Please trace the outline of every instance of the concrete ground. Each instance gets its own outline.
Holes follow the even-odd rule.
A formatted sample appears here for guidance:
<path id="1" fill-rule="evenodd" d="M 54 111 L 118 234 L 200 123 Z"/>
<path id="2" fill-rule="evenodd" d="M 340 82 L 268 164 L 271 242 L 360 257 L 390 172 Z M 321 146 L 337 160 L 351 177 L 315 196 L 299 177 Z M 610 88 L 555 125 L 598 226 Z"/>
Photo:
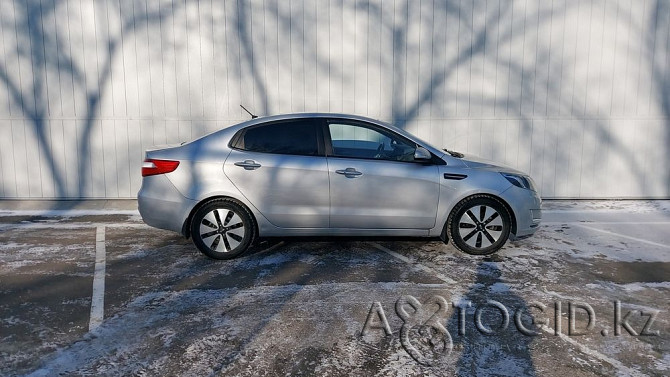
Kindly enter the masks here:
<path id="1" fill-rule="evenodd" d="M 347 375 L 536 375 L 559 376 L 614 375 L 670 375 L 670 201 L 544 202 L 544 224 L 533 238 L 509 243 L 493 257 L 472 257 L 438 241 L 396 241 L 382 240 L 270 241 L 234 261 L 213 261 L 201 255 L 189 241 L 176 234 L 147 227 L 140 221 L 134 201 L 38 202 L 0 201 L 0 375 Z"/>

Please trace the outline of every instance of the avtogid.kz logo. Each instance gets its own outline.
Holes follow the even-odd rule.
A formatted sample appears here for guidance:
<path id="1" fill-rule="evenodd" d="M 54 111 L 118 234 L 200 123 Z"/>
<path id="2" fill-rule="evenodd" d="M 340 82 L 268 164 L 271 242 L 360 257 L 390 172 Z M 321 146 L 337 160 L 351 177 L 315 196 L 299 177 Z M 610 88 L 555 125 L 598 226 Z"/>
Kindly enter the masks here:
<path id="1" fill-rule="evenodd" d="M 578 336 L 592 334 L 596 327 L 596 313 L 592 306 L 583 302 L 567 302 L 567 331 L 563 331 L 563 303 L 558 301 L 550 305 L 536 302 L 510 307 L 511 311 L 503 304 L 494 300 L 488 300 L 475 306 L 469 301 L 448 302 L 443 296 L 435 295 L 422 303 L 411 295 L 404 295 L 395 302 L 395 313 L 403 323 L 399 331 L 399 339 L 402 346 L 413 359 L 424 365 L 432 365 L 452 352 L 454 343 L 447 324 L 457 327 L 457 336 L 465 337 L 468 323 L 474 326 L 478 334 L 485 336 L 499 335 L 510 327 L 510 323 L 514 322 L 514 329 L 525 337 L 535 337 L 543 333 L 557 335 Z M 613 336 L 619 336 L 625 333 L 631 336 L 659 336 L 659 330 L 651 330 L 660 311 L 651 309 L 645 311 L 636 309 L 629 310 L 622 315 L 621 301 L 613 302 Z M 380 302 L 373 302 L 371 306 L 361 332 L 362 337 L 376 331 L 382 331 L 386 337 L 393 335 L 387 316 Z M 604 337 L 612 334 L 608 326 L 600 328 L 600 335 Z M 577 316 L 581 319 L 578 325 Z"/>

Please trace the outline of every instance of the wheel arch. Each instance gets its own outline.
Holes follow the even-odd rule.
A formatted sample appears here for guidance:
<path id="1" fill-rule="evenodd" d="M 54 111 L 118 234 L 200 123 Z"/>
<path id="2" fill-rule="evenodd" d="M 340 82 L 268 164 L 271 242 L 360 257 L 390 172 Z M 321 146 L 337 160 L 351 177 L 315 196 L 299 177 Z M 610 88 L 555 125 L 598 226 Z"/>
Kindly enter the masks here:
<path id="1" fill-rule="evenodd" d="M 183 223 L 181 232 L 184 237 L 189 238 L 191 237 L 190 231 L 191 227 L 191 222 L 194 215 L 201 207 L 210 202 L 214 200 L 223 199 L 232 201 L 241 206 L 245 208 L 251 216 L 255 230 L 255 234 L 258 234 L 259 229 L 258 222 L 254 213 L 246 204 L 239 200 L 231 196 L 223 195 L 212 195 L 214 196 L 207 197 L 199 201 L 190 211 Z"/>
<path id="2" fill-rule="evenodd" d="M 451 208 L 449 212 L 444 221 L 440 237 L 444 242 L 448 241 L 447 231 L 447 227 L 449 220 L 453 214 L 454 209 L 458 207 L 460 203 L 470 199 L 475 196 L 483 197 L 487 197 L 495 200 L 500 202 L 506 209 L 510 215 L 510 233 L 516 234 L 517 228 L 517 223 L 516 216 L 511 206 L 504 199 L 499 196 L 489 193 L 474 193 L 466 196 L 457 201 Z"/>

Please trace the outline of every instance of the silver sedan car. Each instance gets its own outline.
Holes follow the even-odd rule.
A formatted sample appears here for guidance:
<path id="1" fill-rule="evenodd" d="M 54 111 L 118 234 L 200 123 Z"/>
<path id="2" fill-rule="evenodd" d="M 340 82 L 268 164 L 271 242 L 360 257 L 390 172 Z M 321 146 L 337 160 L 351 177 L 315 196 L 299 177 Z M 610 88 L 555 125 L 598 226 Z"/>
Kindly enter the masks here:
<path id="1" fill-rule="evenodd" d="M 142 169 L 143 181 L 138 195 L 139 209 L 144 221 L 151 226 L 174 231 L 191 238 L 198 249 L 211 258 L 229 259 L 244 253 L 258 238 L 306 236 L 397 236 L 439 238 L 470 254 L 485 255 L 498 251 L 509 238 L 530 236 L 537 230 L 541 220 L 541 202 L 532 179 L 526 174 L 473 157 L 437 148 L 403 130 L 380 121 L 358 116 L 339 114 L 305 113 L 256 118 L 218 131 L 185 144 L 148 150 Z"/>

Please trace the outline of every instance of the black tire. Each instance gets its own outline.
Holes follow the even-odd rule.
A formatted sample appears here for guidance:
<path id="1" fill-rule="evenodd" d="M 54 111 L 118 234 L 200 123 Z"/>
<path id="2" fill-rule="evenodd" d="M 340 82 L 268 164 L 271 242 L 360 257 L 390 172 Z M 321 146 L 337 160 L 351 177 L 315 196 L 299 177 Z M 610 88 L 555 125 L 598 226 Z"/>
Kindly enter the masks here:
<path id="1" fill-rule="evenodd" d="M 222 198 L 210 201 L 201 206 L 193 215 L 190 227 L 192 239 L 195 245 L 202 253 L 211 258 L 222 260 L 231 259 L 239 256 L 249 249 L 256 237 L 256 226 L 253 216 L 247 208 L 234 200 Z"/>
<path id="2" fill-rule="evenodd" d="M 448 237 L 456 248 L 468 254 L 475 255 L 487 255 L 495 253 L 503 246 L 509 237 L 511 226 L 511 216 L 505 205 L 498 199 L 485 195 L 474 195 L 460 201 L 451 212 L 446 227 Z"/>

